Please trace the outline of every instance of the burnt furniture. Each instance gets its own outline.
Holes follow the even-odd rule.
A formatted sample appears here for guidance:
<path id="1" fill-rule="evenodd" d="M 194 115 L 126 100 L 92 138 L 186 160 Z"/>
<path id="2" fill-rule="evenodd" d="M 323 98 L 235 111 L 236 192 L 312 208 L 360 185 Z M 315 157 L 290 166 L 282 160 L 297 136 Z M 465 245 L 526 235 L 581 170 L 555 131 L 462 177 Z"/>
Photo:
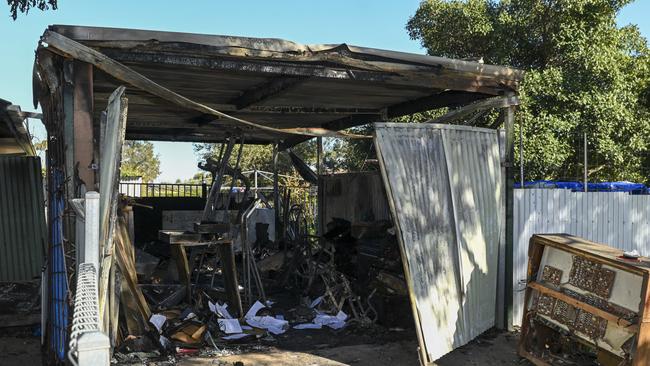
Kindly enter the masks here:
<path id="1" fill-rule="evenodd" d="M 602 365 L 647 365 L 650 361 L 650 295 L 648 280 L 650 276 L 650 259 L 644 257 L 636 258 L 626 258 L 623 251 L 565 234 L 552 235 L 535 235 L 530 239 L 528 269 L 528 281 L 525 298 L 526 304 L 522 325 L 519 347 L 519 354 L 537 365 L 552 365 L 570 357 L 583 360 L 593 357 Z"/>

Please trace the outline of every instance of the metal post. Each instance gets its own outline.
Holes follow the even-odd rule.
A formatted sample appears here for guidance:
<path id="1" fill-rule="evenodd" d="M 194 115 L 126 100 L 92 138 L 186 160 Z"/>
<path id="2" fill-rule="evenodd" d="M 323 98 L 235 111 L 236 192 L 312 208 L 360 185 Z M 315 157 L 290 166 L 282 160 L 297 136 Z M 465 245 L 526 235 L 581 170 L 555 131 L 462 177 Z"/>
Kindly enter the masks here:
<path id="1" fill-rule="evenodd" d="M 256 200 L 258 197 L 258 172 L 256 168 L 254 171 L 254 196 Z"/>
<path id="2" fill-rule="evenodd" d="M 585 131 L 583 134 L 583 140 L 584 160 L 584 192 L 588 192 L 588 152 L 587 147 L 588 149 L 587 135 Z"/>
<path id="3" fill-rule="evenodd" d="M 519 124 L 519 149 L 520 171 L 520 188 L 524 188 L 524 163 L 523 142 L 523 126 L 521 122 Z"/>
<path id="4" fill-rule="evenodd" d="M 505 285 L 505 321 L 506 329 L 513 330 L 513 309 L 514 287 L 513 267 L 514 245 L 513 241 L 514 197 L 514 173 L 513 168 L 514 148 L 514 106 L 505 107 L 504 114 L 504 122 L 506 133 L 506 195 L 505 199 L 506 203 L 505 232 L 506 232 L 504 273 Z"/>
<path id="5" fill-rule="evenodd" d="M 317 137 L 317 175 L 318 179 L 317 200 L 317 216 L 315 221 L 317 226 L 317 235 L 323 235 L 324 233 L 325 224 L 323 221 L 323 210 L 324 206 L 323 199 L 323 191 L 322 187 L 323 181 L 322 179 L 323 169 L 322 159 L 323 155 L 323 150 L 322 137 Z M 321 245 L 325 245 L 322 239 L 321 240 Z"/>
<path id="6" fill-rule="evenodd" d="M 281 235 L 280 235 L 283 230 L 281 227 L 280 210 L 279 184 L 278 169 L 278 145 L 276 142 L 273 146 L 273 193 L 275 220 L 275 236 L 276 242 L 280 239 Z"/>
<path id="7" fill-rule="evenodd" d="M 85 209 L 84 252 L 83 263 L 91 263 L 99 272 L 100 268 L 99 229 L 100 193 L 94 191 L 90 191 L 85 193 Z"/>

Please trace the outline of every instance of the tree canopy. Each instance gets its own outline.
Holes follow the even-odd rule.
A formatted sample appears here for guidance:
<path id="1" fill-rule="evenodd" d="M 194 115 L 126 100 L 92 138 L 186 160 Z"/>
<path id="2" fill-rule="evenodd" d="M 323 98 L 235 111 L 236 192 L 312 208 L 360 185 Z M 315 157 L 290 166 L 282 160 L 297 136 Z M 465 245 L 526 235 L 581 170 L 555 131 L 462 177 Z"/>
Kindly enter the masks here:
<path id="1" fill-rule="evenodd" d="M 523 136 L 525 174 L 527 179 L 552 179 L 578 177 L 582 167 L 582 133 L 587 134 L 589 159 L 589 178 L 596 180 L 625 180 L 648 181 L 650 140 L 646 137 L 650 131 L 650 61 L 647 42 L 635 25 L 617 26 L 616 17 L 619 11 L 633 0 L 428 0 L 422 2 L 406 27 L 411 38 L 420 41 L 429 54 L 455 58 L 483 59 L 485 63 L 509 65 L 527 71 L 520 91 L 521 105 L 516 118 L 516 127 L 522 129 Z M 482 120 L 482 124 L 491 124 L 493 115 Z"/>
<path id="2" fill-rule="evenodd" d="M 17 19 L 18 13 L 28 14 L 29 10 L 33 8 L 36 8 L 40 10 L 46 10 L 50 9 L 55 10 L 57 9 L 57 0 L 6 0 L 10 8 L 10 14 L 14 21 Z"/>
<path id="3" fill-rule="evenodd" d="M 159 155 L 155 153 L 153 143 L 148 141 L 126 141 L 123 147 L 122 153 L 121 172 L 121 177 L 142 177 L 143 182 L 151 182 L 157 178 L 160 174 L 160 164 Z"/>

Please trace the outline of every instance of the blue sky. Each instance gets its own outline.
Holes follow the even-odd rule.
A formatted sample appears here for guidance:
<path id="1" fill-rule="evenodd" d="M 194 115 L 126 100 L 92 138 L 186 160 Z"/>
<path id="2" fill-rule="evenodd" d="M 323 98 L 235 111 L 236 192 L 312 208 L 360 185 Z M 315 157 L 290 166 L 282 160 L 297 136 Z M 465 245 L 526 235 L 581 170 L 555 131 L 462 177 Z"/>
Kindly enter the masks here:
<path id="1" fill-rule="evenodd" d="M 404 28 L 406 22 L 417 8 L 420 0 L 371 0 L 283 1 L 223 0 L 187 1 L 117 0 L 105 1 L 59 0 L 59 10 L 43 12 L 36 10 L 25 16 L 21 15 L 15 23 L 8 15 L 8 7 L 0 3 L 0 9 L 6 17 L 0 21 L 0 37 L 3 51 L 0 57 L 0 97 L 21 105 L 24 110 L 33 110 L 31 91 L 31 76 L 34 53 L 39 37 L 49 24 L 72 24 L 176 31 L 215 34 L 282 38 L 302 43 L 344 43 L 418 53 L 424 53 L 418 43 L 410 40 Z M 177 178 L 190 178 L 196 171 L 196 160 L 190 143 L 156 143 L 156 151 L 160 154 L 162 172 L 159 181 L 173 181 Z M 637 0 L 620 14 L 619 21 L 621 25 L 631 23 L 638 24 L 647 39 L 650 35 L 650 0 Z M 32 120 L 32 130 L 37 137 L 45 138 L 45 130 Z"/>

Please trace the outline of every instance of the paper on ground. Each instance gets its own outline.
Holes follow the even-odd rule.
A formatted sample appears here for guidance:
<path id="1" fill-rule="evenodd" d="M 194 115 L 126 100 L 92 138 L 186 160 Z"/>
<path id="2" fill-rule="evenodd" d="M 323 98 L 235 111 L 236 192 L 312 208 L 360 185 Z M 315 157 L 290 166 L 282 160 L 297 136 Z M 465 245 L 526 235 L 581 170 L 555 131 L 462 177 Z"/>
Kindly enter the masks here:
<path id="1" fill-rule="evenodd" d="M 227 319 L 231 319 L 233 318 L 227 309 L 228 306 L 225 302 L 222 306 L 217 303 L 208 302 L 209 307 L 210 311 L 222 317 Z"/>
<path id="2" fill-rule="evenodd" d="M 242 329 L 237 319 L 217 319 L 218 323 L 221 330 L 227 334 L 240 333 L 242 333 Z"/>
<path id="3" fill-rule="evenodd" d="M 306 323 L 302 324 L 298 324 L 292 327 L 295 329 L 321 329 L 322 327 L 322 325 L 321 324 L 309 323 Z"/>
<path id="4" fill-rule="evenodd" d="M 251 334 L 243 333 L 236 333 L 238 334 L 233 334 L 228 336 L 222 337 L 222 339 L 227 340 L 231 340 L 240 339 L 250 335 Z"/>
<path id="5" fill-rule="evenodd" d="M 344 327 L 346 323 L 347 315 L 343 311 L 339 311 L 337 315 L 335 316 L 323 314 L 321 313 L 317 314 L 313 321 L 314 324 L 318 324 L 329 327 L 333 329 L 339 329 Z"/>
<path id="6" fill-rule="evenodd" d="M 157 329 L 159 333 L 161 333 L 163 325 L 164 325 L 167 319 L 164 315 L 160 314 L 153 314 L 149 320 Z"/>
<path id="7" fill-rule="evenodd" d="M 310 308 L 314 308 L 321 303 L 324 298 L 324 296 L 320 296 L 313 300 L 309 306 Z"/>
<path id="8" fill-rule="evenodd" d="M 282 334 L 288 329 L 289 325 L 288 321 L 284 320 L 277 319 L 273 317 L 269 316 L 255 316 L 245 320 L 250 326 L 258 328 L 265 329 L 274 334 Z"/>
<path id="9" fill-rule="evenodd" d="M 259 301 L 256 301 L 251 307 L 246 314 L 245 317 L 247 319 L 254 317 L 255 317 L 258 311 L 266 306 Z"/>
<path id="10" fill-rule="evenodd" d="M 161 335 L 159 338 L 159 341 L 162 347 L 165 348 L 169 348 L 171 345 L 171 341 L 167 338 L 166 337 Z"/>

